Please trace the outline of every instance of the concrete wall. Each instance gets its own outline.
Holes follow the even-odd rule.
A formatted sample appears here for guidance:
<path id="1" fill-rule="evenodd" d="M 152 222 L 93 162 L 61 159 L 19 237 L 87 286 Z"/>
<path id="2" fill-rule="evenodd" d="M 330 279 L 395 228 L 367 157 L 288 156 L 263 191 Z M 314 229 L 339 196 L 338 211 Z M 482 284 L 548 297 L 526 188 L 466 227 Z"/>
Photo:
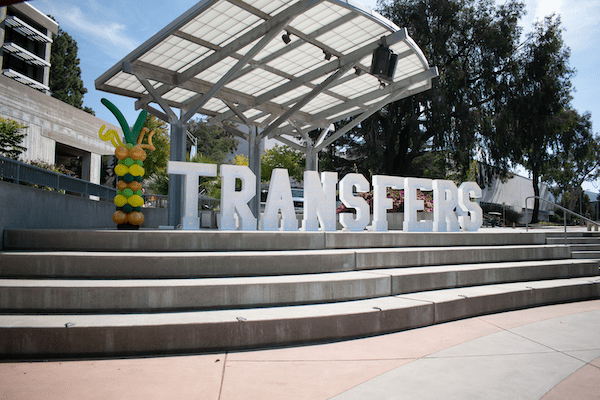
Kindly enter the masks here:
<path id="1" fill-rule="evenodd" d="M 513 177 L 504 182 L 496 178 L 487 187 L 482 190 L 482 196 L 481 201 L 490 203 L 503 204 L 513 207 L 515 211 L 524 213 L 525 209 L 525 199 L 530 196 L 534 196 L 532 180 L 515 174 Z M 546 184 L 540 184 L 540 197 L 548 200 L 554 202 L 554 199 L 549 192 Z M 540 201 L 540 218 L 547 219 L 548 212 L 551 207 L 546 203 Z M 529 213 L 533 208 L 533 198 L 528 203 Z"/>
<path id="2" fill-rule="evenodd" d="M 56 228 L 77 229 L 117 229 L 111 217 L 115 210 L 115 206 L 111 203 L 91 200 L 84 198 L 0 181 L 0 250 L 2 246 L 3 229 L 52 229 Z M 142 211 L 146 219 L 141 228 L 158 228 L 159 225 L 168 225 L 168 209 L 152 208 L 146 208 Z"/>
<path id="3" fill-rule="evenodd" d="M 18 121 L 28 126 L 26 138 L 23 145 L 29 149 L 21 156 L 22 160 L 42 160 L 53 164 L 55 160 L 55 148 L 56 142 L 89 152 L 95 161 L 89 164 L 92 168 L 89 172 L 90 182 L 99 183 L 100 175 L 100 165 L 97 161 L 101 155 L 109 155 L 114 154 L 114 148 L 110 142 L 105 142 L 100 139 L 98 132 L 102 125 L 106 125 L 107 129 L 115 129 L 122 137 L 122 132 L 120 128 L 72 106 L 4 76 L 0 75 L 0 116 Z"/>

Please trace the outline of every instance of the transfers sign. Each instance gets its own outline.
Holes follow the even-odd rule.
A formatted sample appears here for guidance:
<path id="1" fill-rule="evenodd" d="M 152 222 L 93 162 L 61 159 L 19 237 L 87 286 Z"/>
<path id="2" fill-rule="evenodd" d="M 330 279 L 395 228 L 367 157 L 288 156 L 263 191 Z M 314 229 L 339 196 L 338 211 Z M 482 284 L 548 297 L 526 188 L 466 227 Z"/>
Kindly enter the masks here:
<path id="1" fill-rule="evenodd" d="M 388 231 L 387 210 L 392 208 L 392 199 L 387 198 L 387 188 L 404 189 L 404 215 L 403 230 L 410 232 L 426 232 L 477 231 L 482 223 L 482 209 L 473 199 L 481 198 L 481 188 L 474 182 L 466 182 L 457 187 L 453 181 L 377 175 L 372 179 L 373 201 L 372 221 L 367 200 L 355 194 L 371 191 L 371 185 L 362 174 L 348 174 L 338 182 L 338 173 L 308 171 L 304 172 L 304 204 L 301 228 L 295 214 L 288 171 L 284 169 L 273 169 L 267 201 L 261 221 L 263 231 L 299 231 L 336 231 L 337 217 L 344 230 L 355 231 L 371 230 L 376 231 Z M 221 230 L 236 230 L 238 226 L 237 217 L 240 230 L 257 230 L 258 222 L 247 204 L 256 194 L 256 177 L 247 166 L 221 165 Z M 198 180 L 200 176 L 217 177 L 217 164 L 179 162 L 169 161 L 167 173 L 185 175 L 183 230 L 199 229 L 198 204 Z M 424 210 L 424 201 L 417 198 L 417 191 L 433 191 L 433 221 L 419 220 L 418 212 Z M 355 213 L 336 213 L 336 194 L 339 190 L 340 201 L 348 208 L 355 209 Z M 241 181 L 241 189 L 236 191 L 236 180 Z"/>

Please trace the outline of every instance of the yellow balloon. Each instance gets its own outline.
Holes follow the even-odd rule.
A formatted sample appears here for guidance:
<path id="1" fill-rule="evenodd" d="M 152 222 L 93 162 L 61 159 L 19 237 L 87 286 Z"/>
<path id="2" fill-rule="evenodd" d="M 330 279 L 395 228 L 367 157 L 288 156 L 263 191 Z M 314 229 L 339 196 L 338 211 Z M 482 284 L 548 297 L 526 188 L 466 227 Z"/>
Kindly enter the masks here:
<path id="1" fill-rule="evenodd" d="M 133 164 L 129 169 L 129 173 L 130 173 L 134 176 L 143 176 L 145 171 L 144 168 L 136 164 Z"/>
<path id="2" fill-rule="evenodd" d="M 132 207 L 141 207 L 144 203 L 144 201 L 142 197 L 136 194 L 128 198 L 127 201 Z"/>
<path id="3" fill-rule="evenodd" d="M 116 166 L 114 170 L 117 175 L 119 176 L 123 176 L 129 172 L 129 168 L 126 166 L 122 164 L 120 164 Z"/>
<path id="4" fill-rule="evenodd" d="M 128 203 L 128 199 L 125 196 L 121 195 L 116 195 L 114 199 L 114 204 L 118 207 L 122 207 L 126 204 Z"/>

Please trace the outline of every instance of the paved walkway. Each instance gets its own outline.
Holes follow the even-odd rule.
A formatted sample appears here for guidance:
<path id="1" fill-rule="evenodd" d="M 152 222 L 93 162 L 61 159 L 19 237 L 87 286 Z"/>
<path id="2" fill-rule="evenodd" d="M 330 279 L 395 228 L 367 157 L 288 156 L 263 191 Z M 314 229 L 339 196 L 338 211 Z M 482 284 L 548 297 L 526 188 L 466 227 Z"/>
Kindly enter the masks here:
<path id="1" fill-rule="evenodd" d="M 218 400 L 241 399 L 334 399 L 338 400 L 361 399 L 545 399 L 600 399 L 600 300 L 542 307 L 472 318 L 403 332 L 361 339 L 325 344 L 253 351 L 164 357 L 73 361 L 25 362 L 0 363 L 0 399 L 195 399 Z"/>

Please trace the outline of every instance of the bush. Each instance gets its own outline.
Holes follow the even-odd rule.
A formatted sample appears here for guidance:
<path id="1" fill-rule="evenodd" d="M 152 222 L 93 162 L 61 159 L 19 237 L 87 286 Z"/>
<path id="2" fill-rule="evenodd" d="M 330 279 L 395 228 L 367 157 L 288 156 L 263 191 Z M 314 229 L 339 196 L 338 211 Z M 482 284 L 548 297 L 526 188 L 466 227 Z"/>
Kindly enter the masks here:
<path id="1" fill-rule="evenodd" d="M 0 155 L 16 160 L 17 160 L 20 154 L 26 150 L 21 144 L 26 135 L 25 133 L 21 133 L 20 131 L 28 127 L 13 120 L 0 117 Z"/>
<path id="2" fill-rule="evenodd" d="M 392 209 L 388 210 L 388 212 L 398 213 L 399 212 L 404 212 L 404 190 L 398 190 L 387 188 L 387 197 L 393 199 L 393 204 Z M 424 212 L 433 212 L 433 192 L 428 192 L 424 193 L 418 190 L 417 191 L 417 199 L 424 201 Z M 363 197 L 369 205 L 371 215 L 373 212 L 373 192 L 358 193 L 358 196 Z M 342 204 L 336 210 L 337 213 L 351 212 L 355 209 L 348 209 Z"/>

